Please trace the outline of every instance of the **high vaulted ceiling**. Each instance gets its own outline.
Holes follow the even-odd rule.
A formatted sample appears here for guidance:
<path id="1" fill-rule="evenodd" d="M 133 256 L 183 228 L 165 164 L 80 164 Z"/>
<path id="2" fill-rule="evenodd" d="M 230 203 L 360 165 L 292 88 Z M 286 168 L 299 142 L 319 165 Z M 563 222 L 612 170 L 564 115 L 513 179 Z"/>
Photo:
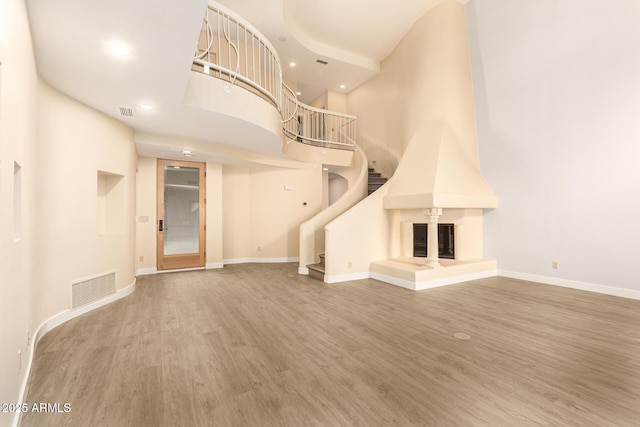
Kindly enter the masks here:
<path id="1" fill-rule="evenodd" d="M 262 32 L 276 48 L 282 61 L 284 78 L 288 81 L 296 83 L 303 102 L 309 103 L 328 89 L 340 92 L 349 92 L 379 72 L 380 62 L 386 58 L 418 19 L 430 9 L 447 0 L 348 0 L 217 0 L 221 4 L 238 13 Z M 316 63 L 317 58 L 326 61 L 327 65 Z M 288 66 L 292 62 L 296 63 L 295 67 Z"/>
<path id="2" fill-rule="evenodd" d="M 239 123 L 214 113 L 194 112 L 193 108 L 183 105 L 194 49 L 207 4 L 207 0 L 55 0 L 26 0 L 31 24 L 38 71 L 45 81 L 62 92 L 134 128 L 139 133 L 156 134 L 234 147 L 251 147 L 253 142 L 271 137 L 249 123 Z M 303 102 L 309 102 L 328 89 L 348 92 L 376 74 L 380 61 L 388 55 L 419 17 L 442 0 L 348 0 L 221 0 L 223 6 L 235 11 L 262 32 L 276 48 L 282 61 L 285 79 L 295 84 Z M 115 41 L 131 48 L 130 55 L 121 58 L 109 52 L 109 45 Z M 129 107 L 135 111 L 135 117 L 127 118 L 120 114 L 119 107 Z M 144 104 L 154 105 L 155 109 L 147 112 L 139 107 Z M 144 155 L 155 155 L 148 143 L 144 148 Z M 271 149 L 265 149 L 264 156 L 279 156 Z M 203 160 L 216 160 L 210 152 Z M 327 65 L 317 64 L 316 59 L 328 61 Z M 289 62 L 296 62 L 295 68 L 289 66 Z M 176 152 L 189 147 L 176 147 Z"/>

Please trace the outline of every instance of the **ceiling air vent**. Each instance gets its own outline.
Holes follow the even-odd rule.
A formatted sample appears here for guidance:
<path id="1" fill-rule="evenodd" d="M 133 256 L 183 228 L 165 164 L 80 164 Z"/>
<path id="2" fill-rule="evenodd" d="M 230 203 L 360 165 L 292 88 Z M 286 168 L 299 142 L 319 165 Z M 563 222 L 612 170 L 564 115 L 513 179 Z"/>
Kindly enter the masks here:
<path id="1" fill-rule="evenodd" d="M 329 62 L 319 59 L 317 59 L 316 62 L 321 64 L 323 65 L 327 65 L 328 63 Z"/>
<path id="2" fill-rule="evenodd" d="M 134 116 L 134 112 L 132 108 L 124 107 L 119 107 L 119 109 L 121 116 L 126 117 L 133 118 Z"/>

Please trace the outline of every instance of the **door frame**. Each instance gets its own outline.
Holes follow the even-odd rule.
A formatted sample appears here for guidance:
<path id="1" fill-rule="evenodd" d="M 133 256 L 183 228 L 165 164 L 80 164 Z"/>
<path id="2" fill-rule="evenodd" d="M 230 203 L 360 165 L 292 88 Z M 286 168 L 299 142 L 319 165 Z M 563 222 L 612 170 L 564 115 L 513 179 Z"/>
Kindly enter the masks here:
<path id="1" fill-rule="evenodd" d="M 157 251 L 157 270 L 168 270 L 190 268 L 205 267 L 206 258 L 206 163 L 158 159 L 157 162 L 157 177 L 156 181 L 157 203 L 156 243 Z M 199 253 L 167 255 L 164 254 L 164 231 L 166 227 L 165 218 L 164 193 L 164 166 L 198 168 L 199 172 L 199 210 L 198 214 L 199 228 L 198 232 L 199 236 Z"/>

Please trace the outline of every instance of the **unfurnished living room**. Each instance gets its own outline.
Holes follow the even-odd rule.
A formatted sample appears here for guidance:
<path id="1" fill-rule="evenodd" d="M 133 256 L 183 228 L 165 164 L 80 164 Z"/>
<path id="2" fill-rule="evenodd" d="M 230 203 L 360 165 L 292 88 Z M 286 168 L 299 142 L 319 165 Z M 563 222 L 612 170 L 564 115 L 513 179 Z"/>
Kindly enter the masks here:
<path id="1" fill-rule="evenodd" d="M 391 1 L 205 0 L 174 1 L 0 0 L 0 426 L 272 426 L 409 426 L 640 426 L 640 275 L 635 264 L 640 257 L 640 142 L 640 28 L 640 3 L 635 0 L 423 0 Z"/>

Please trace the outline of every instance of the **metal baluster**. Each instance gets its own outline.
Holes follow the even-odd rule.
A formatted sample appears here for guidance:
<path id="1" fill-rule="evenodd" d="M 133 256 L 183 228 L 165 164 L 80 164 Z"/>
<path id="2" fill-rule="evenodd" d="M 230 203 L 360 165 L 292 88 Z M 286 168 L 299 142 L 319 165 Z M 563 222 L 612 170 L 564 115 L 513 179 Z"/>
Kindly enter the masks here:
<path id="1" fill-rule="evenodd" d="M 221 51 L 221 47 L 220 26 L 220 22 L 223 17 L 221 17 L 221 15 L 219 11 L 217 13 L 217 18 L 216 22 L 217 26 L 217 32 L 218 48 L 216 58 L 216 65 L 222 66 Z M 220 77 L 221 77 L 219 73 L 218 75 Z"/>
<path id="2" fill-rule="evenodd" d="M 248 28 L 244 27 L 244 42 L 245 62 L 245 71 L 244 73 L 246 77 L 249 77 L 248 66 L 248 44 L 247 33 L 247 29 Z"/>

